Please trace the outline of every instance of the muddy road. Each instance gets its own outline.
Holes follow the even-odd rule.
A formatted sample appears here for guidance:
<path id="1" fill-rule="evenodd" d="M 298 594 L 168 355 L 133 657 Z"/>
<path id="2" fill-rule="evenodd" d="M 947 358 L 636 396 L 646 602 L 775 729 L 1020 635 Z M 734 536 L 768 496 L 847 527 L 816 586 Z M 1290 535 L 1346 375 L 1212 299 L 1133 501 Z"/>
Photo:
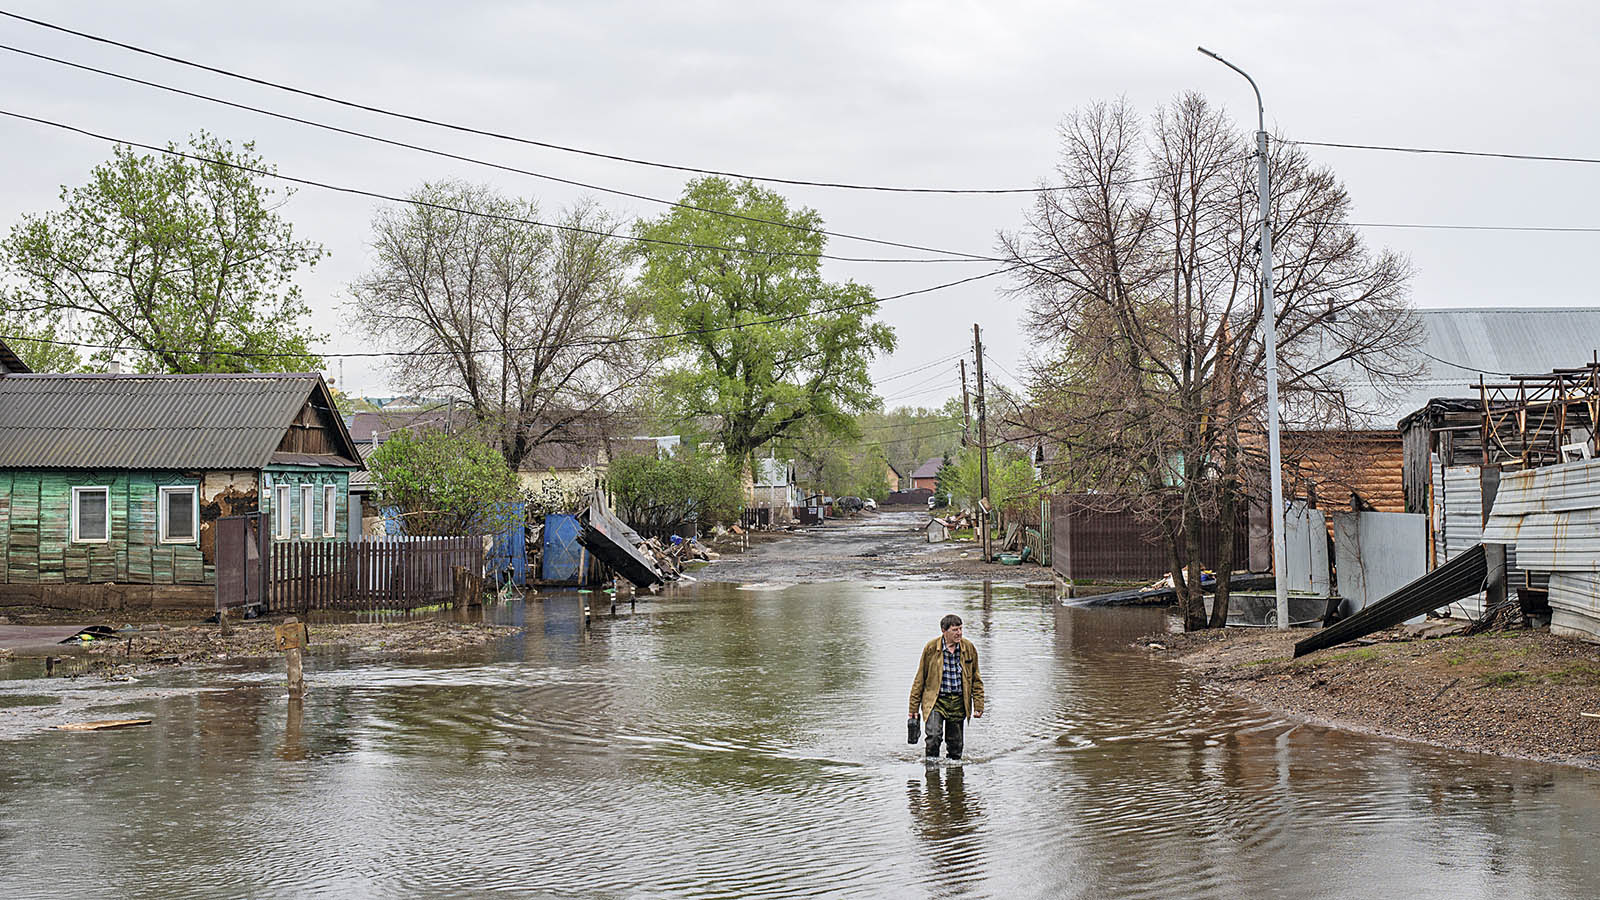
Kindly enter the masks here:
<path id="1" fill-rule="evenodd" d="M 1049 571 L 1030 565 L 1011 567 L 980 562 L 978 545 L 969 541 L 928 545 L 922 528 L 929 519 L 927 510 L 912 508 L 861 514 L 856 517 L 829 520 L 824 526 L 786 532 L 752 534 L 752 547 L 743 553 L 725 553 L 720 560 L 691 574 L 701 581 L 785 584 L 914 577 L 929 580 L 960 580 L 1049 581 Z"/>

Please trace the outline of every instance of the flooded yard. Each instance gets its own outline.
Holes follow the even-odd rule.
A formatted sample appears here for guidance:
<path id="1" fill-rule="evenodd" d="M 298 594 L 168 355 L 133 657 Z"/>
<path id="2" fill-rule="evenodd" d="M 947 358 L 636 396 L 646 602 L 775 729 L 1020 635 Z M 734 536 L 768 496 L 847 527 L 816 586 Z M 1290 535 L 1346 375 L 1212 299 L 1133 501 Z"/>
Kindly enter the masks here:
<path id="1" fill-rule="evenodd" d="M 289 705 L 277 667 L 247 666 L 167 672 L 127 686 L 39 679 L 13 663 L 0 695 L 0 897 L 478 897 L 1233 897 L 1584 898 L 1600 894 L 1594 833 L 1600 818 L 1600 777 L 1593 772 L 1504 761 L 1298 725 L 1226 697 L 1175 665 L 1128 648 L 1130 640 L 1164 626 L 1160 611 L 1063 609 L 1045 591 L 869 578 L 821 583 L 687 584 L 582 627 L 580 595 L 565 592 L 489 610 L 524 631 L 483 648 L 405 665 L 312 645 L 304 704 Z M 989 712 L 968 726 L 965 763 L 928 765 L 905 739 L 907 697 L 918 651 L 945 612 L 958 612 L 981 655 Z M 64 705 L 91 718 L 150 717 L 148 727 L 81 735 L 46 730 Z"/>

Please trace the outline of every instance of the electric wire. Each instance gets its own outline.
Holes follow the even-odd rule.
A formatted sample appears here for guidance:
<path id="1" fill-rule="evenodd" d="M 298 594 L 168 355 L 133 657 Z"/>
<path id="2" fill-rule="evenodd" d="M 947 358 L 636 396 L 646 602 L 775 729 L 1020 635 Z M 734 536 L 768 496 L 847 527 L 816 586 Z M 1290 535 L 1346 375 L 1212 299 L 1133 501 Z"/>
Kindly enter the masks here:
<path id="1" fill-rule="evenodd" d="M 1019 265 L 896 294 L 828 306 L 813 310 L 711 328 L 690 329 L 656 335 L 642 335 L 568 342 L 560 345 L 531 345 L 470 351 L 473 356 L 482 353 L 501 354 L 658 341 L 738 330 L 754 326 L 780 323 L 874 305 L 881 303 L 930 293 L 1010 273 L 1024 267 Z M 426 357 L 455 356 L 458 352 L 450 350 L 428 351 L 364 351 L 360 352 L 294 353 L 250 351 L 212 350 L 215 354 L 244 359 L 296 359 L 313 356 L 325 359 Z M 0 334 L 0 340 L 94 349 L 139 350 L 134 347 Z"/>
<path id="2" fill-rule="evenodd" d="M 0 49 L 24 56 L 216 104 L 365 140 L 467 163 L 590 190 L 698 212 L 842 239 L 938 254 L 960 258 L 911 260 L 904 262 L 1004 262 L 996 257 L 931 247 L 823 229 L 697 206 L 677 201 L 567 178 L 402 141 L 237 102 L 87 65 L 0 43 Z"/>
<path id="3" fill-rule="evenodd" d="M 123 139 L 53 120 L 0 109 L 0 115 L 48 126 L 108 142 L 147 150 L 193 161 L 230 168 L 259 176 L 313 188 L 499 221 L 530 225 L 605 239 L 693 250 L 705 250 L 771 257 L 786 257 L 869 263 L 906 262 L 929 262 L 926 259 L 855 257 L 816 252 L 776 250 L 692 243 L 616 233 L 540 221 L 524 217 L 474 210 L 293 176 L 266 169 L 150 144 Z"/>
<path id="4" fill-rule="evenodd" d="M 943 365 L 947 364 L 960 358 L 963 354 L 959 352 L 937 360 L 891 375 L 884 376 L 875 380 L 876 385 L 899 379 Z"/>
<path id="5" fill-rule="evenodd" d="M 913 187 L 812 180 L 758 175 L 668 163 L 569 146 L 430 118 L 354 101 L 229 70 L 1 9 L 0 16 L 206 72 L 370 113 L 464 133 L 612 161 L 682 172 L 799 186 L 897 193 L 997 195 L 1010 194 L 1036 194 L 1080 187 L 1084 185 L 1039 186 L 1011 188 L 965 188 Z M 1154 179 L 1142 178 L 1127 183 Z"/>
<path id="6" fill-rule="evenodd" d="M 1600 158 L 1479 151 L 1439 148 L 1427 148 L 1284 139 L 1280 139 L 1280 143 L 1330 148 L 1379 151 L 1413 154 L 1442 155 L 1532 161 L 1590 164 L 1600 164 Z"/>

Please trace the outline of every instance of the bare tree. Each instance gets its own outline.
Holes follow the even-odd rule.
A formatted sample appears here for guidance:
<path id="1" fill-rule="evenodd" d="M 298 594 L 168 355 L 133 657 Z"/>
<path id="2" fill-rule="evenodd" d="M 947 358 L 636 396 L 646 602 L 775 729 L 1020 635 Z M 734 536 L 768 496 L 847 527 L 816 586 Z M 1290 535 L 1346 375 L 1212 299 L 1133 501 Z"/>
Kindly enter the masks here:
<path id="1" fill-rule="evenodd" d="M 469 405 L 480 428 L 515 470 L 541 444 L 597 441 L 634 401 L 653 373 L 655 358 L 643 335 L 651 334 L 647 309 L 630 288 L 631 253 L 625 242 L 607 236 L 619 233 L 619 223 L 590 202 L 565 210 L 556 228 L 528 224 L 539 217 L 535 201 L 505 198 L 486 186 L 447 182 L 422 186 L 405 206 L 380 209 L 373 221 L 374 266 L 352 286 L 356 317 L 371 335 L 399 349 L 393 372 L 405 389 L 458 396 Z"/>
<path id="2" fill-rule="evenodd" d="M 1070 188 L 1039 194 L 1022 232 L 1001 235 L 1002 249 L 1023 268 L 1013 291 L 1029 300 L 1027 324 L 1040 350 L 1026 423 L 1064 448 L 1058 478 L 1142 511 L 1170 543 L 1174 578 L 1188 629 L 1225 622 L 1236 511 L 1266 479 L 1263 312 L 1258 274 L 1259 219 L 1248 137 L 1200 95 L 1189 94 L 1158 110 L 1146 129 L 1126 103 L 1097 104 L 1067 118 L 1062 128 L 1061 178 Z M 1280 390 L 1288 422 L 1299 427 L 1346 427 L 1361 421 L 1370 391 L 1416 373 L 1407 350 L 1418 338 L 1420 326 L 1408 303 L 1409 264 L 1393 252 L 1370 254 L 1348 223 L 1349 196 L 1330 171 L 1314 167 L 1298 149 L 1279 145 L 1270 154 Z M 1224 527 L 1216 603 L 1208 621 L 1200 585 L 1201 523 L 1216 518 Z"/>

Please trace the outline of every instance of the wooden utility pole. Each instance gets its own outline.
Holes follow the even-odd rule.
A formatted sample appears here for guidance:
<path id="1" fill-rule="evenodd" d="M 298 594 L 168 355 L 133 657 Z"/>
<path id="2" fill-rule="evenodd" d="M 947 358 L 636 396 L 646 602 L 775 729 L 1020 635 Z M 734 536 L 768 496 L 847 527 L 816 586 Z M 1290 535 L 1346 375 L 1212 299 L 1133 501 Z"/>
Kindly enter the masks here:
<path id="1" fill-rule="evenodd" d="M 992 503 L 989 496 L 988 446 L 986 424 L 985 385 L 983 370 L 983 354 L 979 324 L 974 324 L 974 337 L 978 424 L 979 434 L 978 438 L 980 469 L 980 513 L 982 532 L 982 557 L 985 562 L 992 562 L 990 518 L 988 509 L 984 508 Z"/>
<path id="2" fill-rule="evenodd" d="M 963 417 L 962 446 L 970 446 L 971 418 L 971 409 L 968 391 L 968 383 L 965 362 L 964 357 L 959 362 L 963 401 Z"/>
<path id="3" fill-rule="evenodd" d="M 285 618 L 283 624 L 275 628 L 274 641 L 276 649 L 285 653 L 287 685 L 291 698 L 299 698 L 304 692 L 302 651 L 309 643 L 309 634 L 305 625 L 293 616 Z"/>

